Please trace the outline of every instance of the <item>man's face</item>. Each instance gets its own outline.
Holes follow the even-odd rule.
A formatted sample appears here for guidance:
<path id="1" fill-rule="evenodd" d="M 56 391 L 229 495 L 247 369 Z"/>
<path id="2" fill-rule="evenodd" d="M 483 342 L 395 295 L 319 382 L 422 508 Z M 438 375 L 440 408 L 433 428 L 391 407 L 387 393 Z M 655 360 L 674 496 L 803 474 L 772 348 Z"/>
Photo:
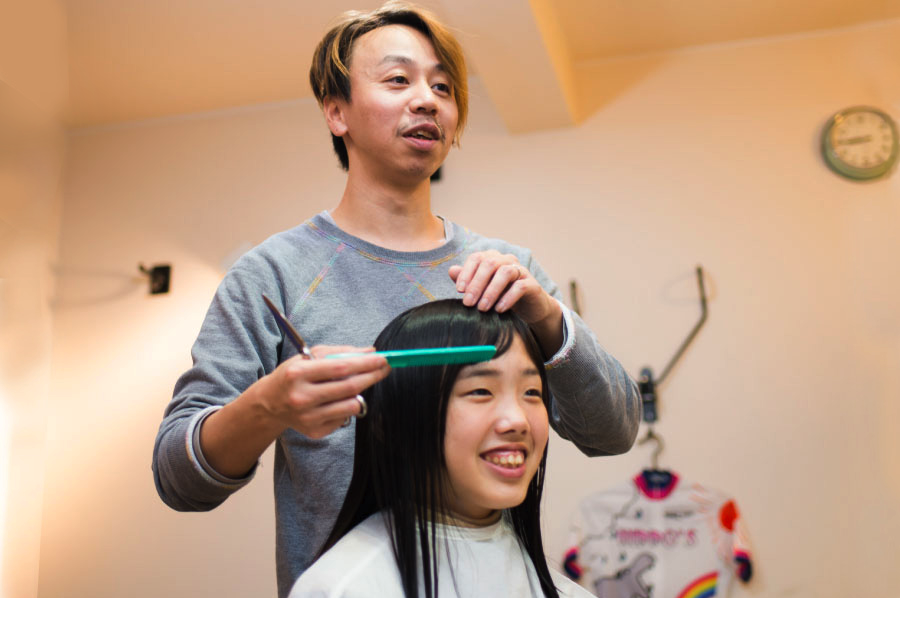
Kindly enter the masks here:
<path id="1" fill-rule="evenodd" d="M 351 102 L 341 102 L 340 130 L 348 151 L 351 171 L 362 170 L 381 178 L 419 181 L 430 176 L 446 158 L 456 131 L 458 112 L 448 75 L 443 69 L 429 39 L 417 30 L 402 25 L 389 25 L 366 33 L 355 42 L 349 61 Z"/>

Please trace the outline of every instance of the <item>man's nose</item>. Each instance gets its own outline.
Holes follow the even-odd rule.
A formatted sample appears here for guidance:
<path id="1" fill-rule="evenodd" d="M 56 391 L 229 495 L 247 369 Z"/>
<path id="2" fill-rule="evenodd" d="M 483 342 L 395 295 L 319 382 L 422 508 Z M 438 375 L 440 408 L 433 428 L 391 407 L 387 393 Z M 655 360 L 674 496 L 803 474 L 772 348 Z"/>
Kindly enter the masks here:
<path id="1" fill-rule="evenodd" d="M 433 116 L 437 114 L 438 102 L 436 97 L 428 81 L 423 80 L 416 83 L 413 98 L 410 104 L 411 109 L 417 113 L 423 113 Z"/>

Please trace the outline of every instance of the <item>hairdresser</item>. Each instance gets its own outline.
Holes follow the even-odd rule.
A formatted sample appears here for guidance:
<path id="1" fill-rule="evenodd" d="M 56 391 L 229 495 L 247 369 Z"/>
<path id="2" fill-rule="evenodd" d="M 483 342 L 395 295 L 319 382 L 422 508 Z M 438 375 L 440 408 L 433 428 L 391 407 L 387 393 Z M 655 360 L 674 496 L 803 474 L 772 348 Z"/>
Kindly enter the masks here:
<path id="1" fill-rule="evenodd" d="M 366 404 L 360 393 L 390 372 L 384 358 L 374 355 L 345 359 L 305 360 L 282 333 L 260 296 L 269 297 L 313 348 L 313 356 L 368 348 L 382 328 L 402 311 L 430 300 L 463 296 L 464 304 L 481 310 L 514 311 L 533 329 L 546 361 L 552 401 L 551 427 L 590 456 L 623 453 L 631 447 L 638 428 L 640 404 L 636 386 L 616 360 L 605 352 L 584 322 L 560 303 L 558 289 L 526 249 L 476 234 L 432 212 L 429 181 L 462 133 L 467 113 L 467 77 L 461 48 L 447 29 L 425 10 L 391 2 L 370 13 L 352 12 L 325 35 L 315 52 L 309 77 L 348 181 L 337 205 L 264 242 L 237 261 L 218 288 L 192 350 L 193 366 L 178 380 L 155 442 L 152 471 L 162 501 L 178 511 L 212 510 L 253 478 L 260 455 L 275 442 L 276 556 L 278 591 L 282 597 L 310 563 L 333 526 L 353 472 L 354 422 L 363 422 Z"/>

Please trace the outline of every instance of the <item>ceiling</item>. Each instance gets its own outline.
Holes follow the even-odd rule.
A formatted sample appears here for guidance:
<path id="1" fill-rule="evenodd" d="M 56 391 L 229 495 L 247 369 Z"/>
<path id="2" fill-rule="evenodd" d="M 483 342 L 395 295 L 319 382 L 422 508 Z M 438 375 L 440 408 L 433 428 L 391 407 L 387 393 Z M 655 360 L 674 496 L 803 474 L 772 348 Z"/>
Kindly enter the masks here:
<path id="1" fill-rule="evenodd" d="M 308 66 L 315 44 L 337 15 L 348 9 L 372 9 L 382 4 L 377 0 L 66 0 L 70 96 L 67 119 L 70 127 L 83 127 L 309 97 Z M 455 29 L 467 53 L 472 73 L 477 74 L 511 131 L 523 131 L 572 124 L 578 107 L 575 85 L 579 66 L 612 58 L 660 53 L 690 47 L 796 34 L 900 18 L 900 0 L 645 0 L 639 3 L 629 0 L 419 0 L 418 4 L 431 9 Z M 550 87 L 540 103 L 515 96 L 536 81 Z"/>

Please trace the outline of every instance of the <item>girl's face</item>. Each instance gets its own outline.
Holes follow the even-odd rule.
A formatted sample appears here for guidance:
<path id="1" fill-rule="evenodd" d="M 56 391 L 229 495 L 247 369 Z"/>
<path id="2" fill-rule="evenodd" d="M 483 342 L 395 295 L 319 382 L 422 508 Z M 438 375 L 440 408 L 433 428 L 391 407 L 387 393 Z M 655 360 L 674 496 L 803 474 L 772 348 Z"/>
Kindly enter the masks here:
<path id="1" fill-rule="evenodd" d="M 467 366 L 461 371 L 453 387 L 448 404 L 444 447 L 449 485 L 449 509 L 453 517 L 464 522 L 478 522 L 491 517 L 494 511 L 519 505 L 525 498 L 529 484 L 539 466 L 548 438 L 548 415 L 542 399 L 542 385 L 538 370 L 517 334 L 511 346 L 503 355 L 488 362 Z"/>

